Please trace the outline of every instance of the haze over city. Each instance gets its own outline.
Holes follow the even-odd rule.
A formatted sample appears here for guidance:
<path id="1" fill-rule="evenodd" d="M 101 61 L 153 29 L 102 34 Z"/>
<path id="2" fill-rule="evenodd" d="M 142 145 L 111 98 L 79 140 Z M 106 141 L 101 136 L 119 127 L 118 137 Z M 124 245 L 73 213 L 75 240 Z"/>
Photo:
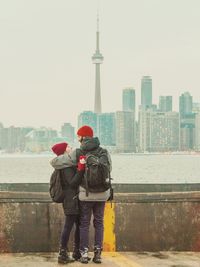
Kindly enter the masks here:
<path id="1" fill-rule="evenodd" d="M 59 129 L 63 122 L 70 122 L 77 127 L 77 115 L 84 110 L 94 110 L 95 69 L 91 59 L 95 51 L 96 39 L 96 23 L 97 9 L 99 9 L 100 25 L 100 49 L 104 57 L 104 61 L 101 67 L 102 112 L 110 112 L 122 109 L 122 90 L 126 87 L 133 87 L 136 92 L 136 107 L 140 104 L 141 79 L 143 75 L 151 75 L 153 82 L 153 103 L 158 104 L 159 95 L 173 95 L 174 110 L 178 110 L 179 95 L 188 90 L 196 101 L 200 103 L 199 82 L 200 56 L 200 34 L 198 26 L 200 22 L 199 12 L 200 4 L 199 0 L 170 0 L 164 1 L 156 0 L 96 1 L 89 0 L 57 1 L 48 0 L 42 1 L 0 1 L 0 89 L 1 93 L 0 120 L 5 126 L 13 125 L 18 126 L 49 126 Z"/>

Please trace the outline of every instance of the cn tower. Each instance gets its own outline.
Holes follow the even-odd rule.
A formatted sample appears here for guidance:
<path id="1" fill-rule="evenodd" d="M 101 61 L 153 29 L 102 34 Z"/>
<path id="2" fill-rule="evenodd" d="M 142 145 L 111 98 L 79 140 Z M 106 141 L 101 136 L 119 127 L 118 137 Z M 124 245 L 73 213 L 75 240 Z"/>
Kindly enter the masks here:
<path id="1" fill-rule="evenodd" d="M 101 95 L 100 78 L 100 63 L 101 65 L 103 61 L 103 57 L 101 53 L 100 54 L 99 45 L 99 18 L 97 15 L 97 24 L 96 41 L 96 49 L 95 53 L 92 57 L 92 60 L 95 65 L 95 97 L 94 112 L 98 114 L 101 113 Z"/>

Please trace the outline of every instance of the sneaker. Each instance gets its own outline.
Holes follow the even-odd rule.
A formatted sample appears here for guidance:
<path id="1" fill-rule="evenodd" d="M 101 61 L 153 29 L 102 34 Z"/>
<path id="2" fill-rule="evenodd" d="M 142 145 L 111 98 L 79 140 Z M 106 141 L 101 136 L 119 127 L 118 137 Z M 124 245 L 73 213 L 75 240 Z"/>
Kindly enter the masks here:
<path id="1" fill-rule="evenodd" d="M 74 262 L 74 259 L 70 258 L 70 257 L 67 250 L 62 248 L 60 248 L 59 251 L 58 259 L 58 263 L 63 264 Z"/>
<path id="2" fill-rule="evenodd" d="M 78 248 L 78 251 L 76 248 L 73 252 L 72 256 L 75 261 L 76 261 L 80 260 L 81 256 L 81 254 Z"/>
<path id="3" fill-rule="evenodd" d="M 87 264 L 89 260 L 88 255 L 88 248 L 86 248 L 82 251 L 80 251 L 81 255 L 80 260 L 81 263 L 86 264 Z"/>
<path id="4" fill-rule="evenodd" d="M 102 249 L 97 247 L 94 248 L 94 253 L 93 262 L 98 264 L 102 263 L 101 254 Z"/>

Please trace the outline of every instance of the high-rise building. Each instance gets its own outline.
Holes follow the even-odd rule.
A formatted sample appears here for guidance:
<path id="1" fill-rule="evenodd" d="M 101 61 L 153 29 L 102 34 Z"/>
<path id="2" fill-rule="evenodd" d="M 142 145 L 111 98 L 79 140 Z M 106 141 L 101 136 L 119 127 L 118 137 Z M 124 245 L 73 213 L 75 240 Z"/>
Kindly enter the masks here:
<path id="1" fill-rule="evenodd" d="M 116 144 L 116 124 L 115 113 L 103 113 L 98 115 L 98 134 L 101 145 L 108 146 L 115 146 Z"/>
<path id="2" fill-rule="evenodd" d="M 93 128 L 94 134 L 95 136 L 98 135 L 97 122 L 97 114 L 91 111 L 83 111 L 78 117 L 78 128 L 79 128 L 84 125 L 87 125 Z"/>
<path id="3" fill-rule="evenodd" d="M 160 96 L 159 99 L 159 111 L 162 112 L 171 112 L 172 110 L 172 96 Z"/>
<path id="4" fill-rule="evenodd" d="M 116 141 L 117 151 L 120 152 L 126 152 L 124 153 L 130 152 L 134 152 L 136 151 L 135 128 L 135 116 L 134 112 L 124 111 L 117 111 L 116 114 Z"/>
<path id="5" fill-rule="evenodd" d="M 95 53 L 92 58 L 92 60 L 95 65 L 95 99 L 94 112 L 98 114 L 101 113 L 101 95 L 100 78 L 100 64 L 104 63 L 103 62 L 103 57 L 101 53 L 100 54 L 99 43 L 99 18 L 97 18 L 97 24 L 96 41 L 96 49 Z"/>
<path id="6" fill-rule="evenodd" d="M 195 120 L 195 150 L 200 151 L 200 113 L 198 113 L 197 115 L 196 113 Z"/>
<path id="7" fill-rule="evenodd" d="M 152 114 L 151 125 L 151 151 L 158 151 L 162 152 L 167 151 L 178 151 L 179 149 L 179 113 L 177 112 L 157 112 Z"/>
<path id="8" fill-rule="evenodd" d="M 180 147 L 181 151 L 189 151 L 194 149 L 195 143 L 195 113 L 191 113 L 191 114 L 184 115 L 184 118 L 181 119 L 180 126 Z"/>
<path id="9" fill-rule="evenodd" d="M 152 104 L 152 80 L 150 76 L 143 76 L 141 82 L 141 105 L 143 110 L 147 110 L 147 109 L 151 108 Z"/>
<path id="10" fill-rule="evenodd" d="M 0 121 L 0 150 L 4 149 L 3 148 L 3 131 L 4 127 L 2 123 Z"/>
<path id="11" fill-rule="evenodd" d="M 179 98 L 179 109 L 180 117 L 183 118 L 184 118 L 186 114 L 187 115 L 192 113 L 193 103 L 193 99 L 189 92 L 186 92 L 182 94 Z"/>
<path id="12" fill-rule="evenodd" d="M 66 141 L 72 143 L 74 142 L 75 136 L 75 130 L 73 126 L 69 123 L 64 123 L 61 128 L 61 136 L 66 138 Z"/>
<path id="13" fill-rule="evenodd" d="M 123 91 L 123 100 L 122 98 L 123 104 L 123 111 L 130 111 L 135 112 L 135 90 L 132 88 L 125 88 Z"/>
<path id="14" fill-rule="evenodd" d="M 8 143 L 8 128 L 4 128 L 3 124 L 1 122 L 0 125 L 0 150 L 4 150 L 7 149 Z"/>
<path id="15" fill-rule="evenodd" d="M 193 103 L 192 112 L 193 113 L 200 113 L 200 103 Z"/>
<path id="16" fill-rule="evenodd" d="M 142 152 L 150 151 L 151 147 L 150 141 L 151 125 L 151 115 L 152 111 L 150 110 L 145 111 L 141 106 L 139 111 L 138 118 L 138 127 L 139 145 L 138 149 L 141 153 Z"/>
<path id="17" fill-rule="evenodd" d="M 139 116 L 139 125 L 140 147 L 140 151 L 145 152 L 143 151 L 156 152 L 175 151 L 179 150 L 179 126 L 180 122 L 179 117 L 179 113 L 175 112 L 154 112 L 150 110 L 144 111 L 140 109 Z"/>
<path id="18" fill-rule="evenodd" d="M 184 92 L 179 98 L 179 103 L 180 123 L 180 149 L 183 151 L 188 151 L 193 149 L 195 145 L 195 114 L 193 114 L 193 99 L 189 92 Z"/>

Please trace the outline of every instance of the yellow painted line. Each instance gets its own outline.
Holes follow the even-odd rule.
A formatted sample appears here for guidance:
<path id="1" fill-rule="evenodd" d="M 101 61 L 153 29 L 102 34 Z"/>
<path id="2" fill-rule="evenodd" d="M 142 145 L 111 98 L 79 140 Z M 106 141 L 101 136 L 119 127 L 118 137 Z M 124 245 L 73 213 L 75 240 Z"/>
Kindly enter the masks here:
<path id="1" fill-rule="evenodd" d="M 110 262 L 117 265 L 115 266 L 124 267 L 141 267 L 143 266 L 139 264 L 133 261 L 133 260 L 126 257 L 120 253 L 116 252 L 104 252 L 103 255 L 107 257 L 105 258 L 108 258 Z"/>
<path id="2" fill-rule="evenodd" d="M 113 252 L 111 251 L 116 251 L 116 238 L 114 228 L 115 230 L 115 203 L 112 203 L 112 207 L 111 208 L 111 203 L 107 202 L 109 203 L 106 203 L 104 217 L 104 239 L 103 250 Z"/>

